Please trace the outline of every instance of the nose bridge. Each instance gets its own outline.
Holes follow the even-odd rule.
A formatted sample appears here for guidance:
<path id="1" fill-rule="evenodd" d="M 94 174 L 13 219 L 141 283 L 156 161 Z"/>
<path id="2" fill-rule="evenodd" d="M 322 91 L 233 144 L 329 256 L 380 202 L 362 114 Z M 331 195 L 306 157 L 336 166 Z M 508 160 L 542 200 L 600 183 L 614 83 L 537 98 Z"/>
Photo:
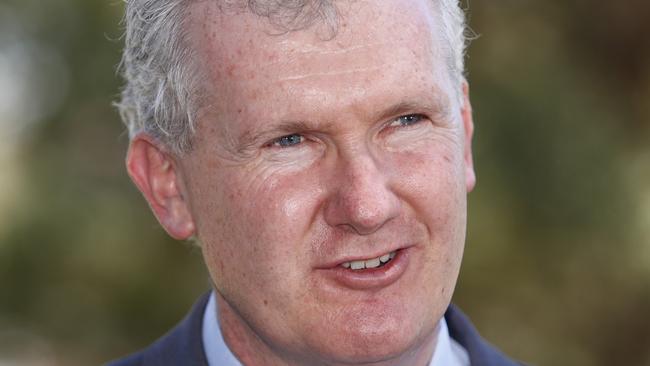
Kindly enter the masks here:
<path id="1" fill-rule="evenodd" d="M 326 220 L 330 225 L 352 230 L 359 234 L 365 235 L 375 232 L 385 223 L 398 215 L 399 211 L 399 200 L 391 190 L 389 185 L 390 173 L 365 146 L 348 153 L 341 154 L 337 163 L 332 184 L 333 188 L 325 209 Z"/>

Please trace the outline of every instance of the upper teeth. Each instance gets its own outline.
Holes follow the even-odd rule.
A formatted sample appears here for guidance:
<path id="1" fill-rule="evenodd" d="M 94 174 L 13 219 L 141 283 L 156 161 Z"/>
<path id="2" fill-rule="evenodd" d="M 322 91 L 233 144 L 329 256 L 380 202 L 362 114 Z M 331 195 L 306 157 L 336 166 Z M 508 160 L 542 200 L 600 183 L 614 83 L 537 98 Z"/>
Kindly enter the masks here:
<path id="1" fill-rule="evenodd" d="M 342 263 L 341 266 L 345 268 L 349 268 L 353 270 L 359 270 L 367 268 L 374 268 L 378 267 L 382 264 L 387 262 L 395 257 L 396 252 L 394 251 L 375 258 L 364 260 L 353 261 L 347 262 Z"/>

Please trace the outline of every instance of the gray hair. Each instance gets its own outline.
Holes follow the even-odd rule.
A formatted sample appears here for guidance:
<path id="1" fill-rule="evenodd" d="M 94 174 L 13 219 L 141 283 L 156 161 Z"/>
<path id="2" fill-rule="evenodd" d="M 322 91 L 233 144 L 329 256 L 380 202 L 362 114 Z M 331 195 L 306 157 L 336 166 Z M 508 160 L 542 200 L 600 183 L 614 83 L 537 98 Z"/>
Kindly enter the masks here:
<path id="1" fill-rule="evenodd" d="M 131 137 L 143 132 L 158 140 L 173 152 L 180 154 L 190 149 L 195 127 L 196 116 L 203 99 L 200 84 L 200 75 L 195 63 L 195 51 L 189 46 L 187 31 L 188 10 L 191 0 L 126 0 L 125 20 L 125 46 L 119 69 L 125 81 L 120 100 L 115 103 Z M 335 29 L 338 18 L 332 0 L 245 0 L 240 6 L 258 15 L 266 17 L 275 25 L 289 31 L 306 28 L 317 19 Z M 452 80 L 456 87 L 457 98 L 461 98 L 461 84 L 464 80 L 464 63 L 466 44 L 466 28 L 464 11 L 459 7 L 459 0 L 431 0 L 438 3 L 442 21 L 441 27 L 447 62 Z M 233 6 L 239 0 L 212 0 Z"/>

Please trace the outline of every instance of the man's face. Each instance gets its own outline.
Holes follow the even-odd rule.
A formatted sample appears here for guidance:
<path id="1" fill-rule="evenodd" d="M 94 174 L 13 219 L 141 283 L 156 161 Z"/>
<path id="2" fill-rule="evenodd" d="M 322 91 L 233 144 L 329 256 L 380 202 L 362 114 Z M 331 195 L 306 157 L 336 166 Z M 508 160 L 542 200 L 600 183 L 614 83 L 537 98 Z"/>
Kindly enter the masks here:
<path id="1" fill-rule="evenodd" d="M 315 364 L 319 361 L 352 362 L 388 360 L 433 341 L 438 321 L 449 304 L 459 270 L 465 236 L 466 194 L 474 185 L 470 153 L 471 119 L 461 112 L 446 64 L 447 51 L 442 49 L 438 15 L 428 0 L 343 3 L 338 35 L 329 41 L 316 29 L 279 34 L 254 15 L 221 13 L 211 1 L 193 4 L 193 44 L 198 47 L 215 93 L 198 124 L 194 148 L 180 163 L 187 200 L 210 274 L 220 297 L 222 322 L 242 327 L 281 357 Z"/>

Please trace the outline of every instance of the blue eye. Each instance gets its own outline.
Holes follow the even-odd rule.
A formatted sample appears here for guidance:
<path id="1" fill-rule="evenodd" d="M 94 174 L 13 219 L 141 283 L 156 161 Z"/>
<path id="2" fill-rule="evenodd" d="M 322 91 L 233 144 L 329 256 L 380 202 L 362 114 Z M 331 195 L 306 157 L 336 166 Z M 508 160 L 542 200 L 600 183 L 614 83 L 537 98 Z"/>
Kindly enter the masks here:
<path id="1" fill-rule="evenodd" d="M 303 142 L 304 141 L 304 137 L 302 135 L 298 134 L 291 134 L 289 135 L 283 136 L 273 141 L 272 145 L 274 146 L 278 146 L 283 148 L 285 147 L 289 147 L 297 145 Z"/>
<path id="2" fill-rule="evenodd" d="M 396 118 L 394 122 L 392 124 L 397 123 L 401 126 L 408 126 L 416 124 L 424 119 L 424 118 L 425 117 L 420 114 L 409 114 L 411 115 L 406 115 Z"/>

